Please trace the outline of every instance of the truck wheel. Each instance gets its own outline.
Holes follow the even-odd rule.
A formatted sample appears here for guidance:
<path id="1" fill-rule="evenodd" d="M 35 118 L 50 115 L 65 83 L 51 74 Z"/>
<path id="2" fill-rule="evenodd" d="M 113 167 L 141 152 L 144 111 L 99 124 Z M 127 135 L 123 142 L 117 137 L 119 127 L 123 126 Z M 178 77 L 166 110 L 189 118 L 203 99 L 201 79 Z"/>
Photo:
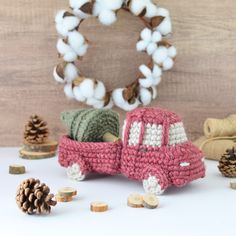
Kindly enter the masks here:
<path id="1" fill-rule="evenodd" d="M 143 187 L 145 191 L 145 192 L 150 193 L 157 195 L 161 195 L 166 189 L 166 188 L 162 186 L 160 179 L 159 179 L 155 176 L 150 175 L 147 179 L 143 180 Z"/>
<path id="2" fill-rule="evenodd" d="M 82 173 L 80 165 L 77 163 L 72 164 L 71 166 L 67 167 L 67 176 L 71 179 L 78 181 L 81 181 L 85 179 L 85 175 Z"/>

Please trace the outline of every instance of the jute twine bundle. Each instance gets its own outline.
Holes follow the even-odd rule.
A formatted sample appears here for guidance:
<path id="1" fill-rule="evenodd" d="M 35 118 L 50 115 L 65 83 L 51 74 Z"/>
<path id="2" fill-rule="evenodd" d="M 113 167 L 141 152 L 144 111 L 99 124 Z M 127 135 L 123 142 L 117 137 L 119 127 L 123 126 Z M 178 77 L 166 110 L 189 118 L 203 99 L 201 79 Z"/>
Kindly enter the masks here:
<path id="1" fill-rule="evenodd" d="M 236 148 L 236 114 L 233 114 L 224 119 L 218 119 L 208 118 L 204 123 L 203 131 L 205 136 L 200 137 L 199 139 L 194 142 L 203 152 L 206 158 L 209 159 L 216 160 L 220 160 L 221 156 L 225 153 L 226 149 L 228 149 L 234 147 Z"/>

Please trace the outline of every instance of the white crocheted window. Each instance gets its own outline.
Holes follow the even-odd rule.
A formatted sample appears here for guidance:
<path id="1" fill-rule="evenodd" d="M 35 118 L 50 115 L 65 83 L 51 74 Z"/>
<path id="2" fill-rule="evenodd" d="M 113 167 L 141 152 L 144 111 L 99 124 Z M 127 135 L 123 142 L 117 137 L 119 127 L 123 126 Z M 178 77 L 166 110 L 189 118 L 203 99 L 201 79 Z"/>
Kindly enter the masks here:
<path id="1" fill-rule="evenodd" d="M 160 147 L 162 143 L 162 125 L 152 124 L 148 124 L 145 126 L 145 130 L 143 140 L 143 144 L 147 146 L 149 146 Z"/>
<path id="2" fill-rule="evenodd" d="M 187 138 L 184 127 L 182 122 L 177 122 L 179 123 L 172 124 L 170 125 L 169 132 L 169 145 L 174 145 L 186 142 L 187 140 Z"/>
<path id="3" fill-rule="evenodd" d="M 139 143 L 139 139 L 141 128 L 141 123 L 139 122 L 134 122 L 131 126 L 129 135 L 128 144 L 131 145 L 137 145 Z"/>

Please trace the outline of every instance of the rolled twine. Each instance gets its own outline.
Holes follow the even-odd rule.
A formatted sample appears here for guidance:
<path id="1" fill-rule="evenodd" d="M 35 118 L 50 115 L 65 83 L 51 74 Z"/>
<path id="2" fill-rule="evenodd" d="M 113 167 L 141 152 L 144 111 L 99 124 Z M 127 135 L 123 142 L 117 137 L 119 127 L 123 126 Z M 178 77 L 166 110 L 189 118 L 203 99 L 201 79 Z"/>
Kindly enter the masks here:
<path id="1" fill-rule="evenodd" d="M 208 118 L 204 123 L 204 128 L 203 126 L 205 136 L 200 137 L 199 139 L 194 142 L 195 145 L 199 147 L 199 149 L 203 151 L 204 154 L 207 159 L 216 160 L 220 160 L 220 159 L 227 149 L 234 147 L 236 148 L 236 114 L 233 114 L 224 119 L 218 119 Z"/>
<path id="2" fill-rule="evenodd" d="M 205 137 L 209 138 L 218 137 L 227 137 L 236 135 L 236 114 L 233 114 L 224 119 L 220 119 L 208 118 L 204 123 L 204 131 Z"/>

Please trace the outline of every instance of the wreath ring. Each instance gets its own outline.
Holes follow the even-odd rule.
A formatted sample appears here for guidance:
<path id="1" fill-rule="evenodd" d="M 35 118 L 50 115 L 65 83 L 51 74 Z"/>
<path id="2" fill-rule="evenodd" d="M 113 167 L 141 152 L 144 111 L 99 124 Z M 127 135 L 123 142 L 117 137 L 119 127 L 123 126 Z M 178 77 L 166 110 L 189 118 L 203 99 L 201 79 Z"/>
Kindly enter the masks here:
<path id="1" fill-rule="evenodd" d="M 171 21 L 168 10 L 159 7 L 150 0 L 70 0 L 69 3 L 73 13 L 63 10 L 58 12 L 55 19 L 57 32 L 59 33 L 60 37 L 57 42 L 57 49 L 62 62 L 55 67 L 53 72 L 55 80 L 61 83 L 65 83 L 64 90 L 67 97 L 76 99 L 77 101 L 85 103 L 96 108 L 110 108 L 115 105 L 127 111 L 133 110 L 141 104 L 145 106 L 149 104 L 157 95 L 156 86 L 160 83 L 162 72 L 173 68 L 175 58 L 177 53 L 175 47 L 170 44 L 166 39 L 172 30 Z M 139 39 L 136 45 L 137 52 L 145 52 L 152 58 L 147 65 L 143 64 L 138 68 L 140 72 L 135 81 L 127 85 L 123 88 L 116 88 L 111 91 L 107 91 L 104 82 L 82 76 L 75 64 L 77 60 L 82 58 L 86 53 L 90 42 L 79 32 L 79 27 L 81 22 L 92 16 L 97 17 L 100 22 L 104 25 L 112 25 L 117 19 L 116 14 L 119 9 L 123 9 L 141 18 L 146 27 L 141 31 Z"/>

